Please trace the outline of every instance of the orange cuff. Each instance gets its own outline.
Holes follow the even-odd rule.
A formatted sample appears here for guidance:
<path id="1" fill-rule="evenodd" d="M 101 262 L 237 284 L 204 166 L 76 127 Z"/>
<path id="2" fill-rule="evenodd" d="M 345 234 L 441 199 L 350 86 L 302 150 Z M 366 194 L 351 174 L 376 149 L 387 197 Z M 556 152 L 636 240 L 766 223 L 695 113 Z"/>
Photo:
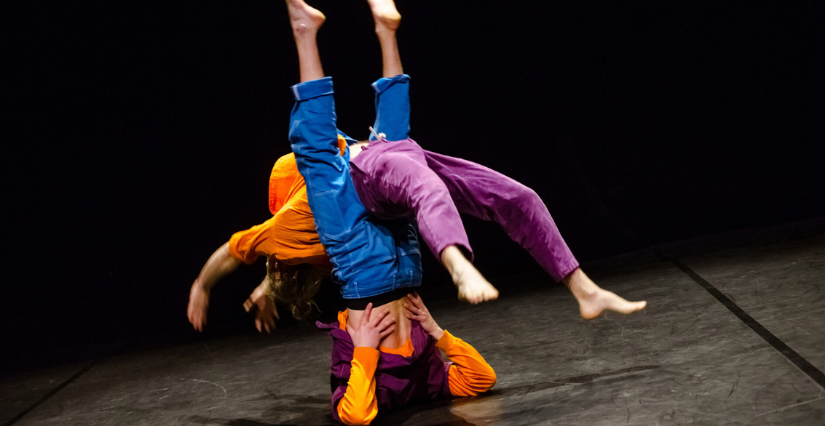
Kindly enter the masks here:
<path id="1" fill-rule="evenodd" d="M 436 347 L 446 352 L 451 347 L 455 344 L 458 339 L 455 337 L 445 329 L 442 336 L 436 343 Z"/>

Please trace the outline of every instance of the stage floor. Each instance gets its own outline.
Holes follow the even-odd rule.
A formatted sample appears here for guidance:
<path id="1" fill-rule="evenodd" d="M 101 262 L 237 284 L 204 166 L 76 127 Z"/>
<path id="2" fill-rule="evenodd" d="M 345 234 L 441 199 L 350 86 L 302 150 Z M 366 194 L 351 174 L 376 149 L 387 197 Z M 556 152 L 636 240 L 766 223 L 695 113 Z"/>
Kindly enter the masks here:
<path id="1" fill-rule="evenodd" d="M 501 288 L 518 288 L 503 293 L 499 301 L 473 306 L 446 299 L 427 302 L 439 325 L 475 346 L 497 372 L 498 384 L 484 396 L 416 405 L 388 415 L 375 424 L 432 425 L 745 425 L 825 425 L 825 235 L 789 241 L 757 244 L 691 255 L 664 247 L 658 251 L 594 265 L 590 274 L 598 284 L 631 300 L 648 300 L 645 311 L 627 316 L 610 313 L 588 322 L 580 318 L 572 295 L 540 273 L 528 273 L 492 280 Z M 90 364 L 82 363 L 32 371 L 5 379 L 0 385 L 0 425 L 330 425 L 329 340 L 310 325 L 281 329 L 271 336 L 246 334 L 141 351 L 131 351 Z"/>

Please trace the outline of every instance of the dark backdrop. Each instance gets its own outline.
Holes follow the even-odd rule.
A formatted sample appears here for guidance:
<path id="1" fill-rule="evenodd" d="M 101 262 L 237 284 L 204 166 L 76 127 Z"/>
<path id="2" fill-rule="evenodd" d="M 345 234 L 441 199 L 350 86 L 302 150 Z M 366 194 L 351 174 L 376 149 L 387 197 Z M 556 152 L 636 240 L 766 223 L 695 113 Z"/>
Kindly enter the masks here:
<path id="1" fill-rule="evenodd" d="M 573 251 L 582 261 L 633 250 L 656 243 L 740 228 L 761 227 L 823 215 L 823 85 L 821 16 L 818 3 L 644 2 L 586 1 L 554 2 L 459 2 L 398 0 L 404 18 L 399 37 L 405 70 L 412 75 L 412 136 L 428 149 L 469 159 L 494 168 L 534 188 L 545 201 Z M 58 2 L 8 6 L 4 92 L 8 137 L 3 143 L 3 292 L 0 331 L 8 367 L 70 357 L 80 347 L 162 333 L 191 337 L 185 314 L 189 288 L 206 258 L 234 232 L 268 219 L 267 180 L 273 161 L 290 150 L 286 136 L 292 99 L 288 87 L 298 81 L 297 59 L 283 2 L 224 2 L 122 3 Z M 380 54 L 365 1 L 321 0 L 314 2 L 329 18 L 319 37 L 325 71 L 335 78 L 340 129 L 363 139 L 374 116 L 370 83 L 380 75 Z M 538 267 L 493 225 L 469 219 L 467 225 L 481 272 L 492 276 Z M 214 293 L 208 333 L 251 326 L 239 307 L 264 272 L 262 263 L 228 278 Z M 451 285 L 431 255 L 425 265 L 431 286 Z"/>

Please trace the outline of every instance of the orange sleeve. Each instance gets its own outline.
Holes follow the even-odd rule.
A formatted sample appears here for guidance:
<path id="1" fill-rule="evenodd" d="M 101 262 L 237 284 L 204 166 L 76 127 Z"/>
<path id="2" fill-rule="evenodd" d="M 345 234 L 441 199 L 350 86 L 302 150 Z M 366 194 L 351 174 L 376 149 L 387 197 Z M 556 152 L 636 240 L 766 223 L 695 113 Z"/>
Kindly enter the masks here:
<path id="1" fill-rule="evenodd" d="M 231 237 L 229 244 L 229 251 L 236 258 L 244 263 L 251 264 L 260 256 L 273 256 L 288 264 L 308 263 L 320 266 L 330 265 L 328 259 L 318 236 L 315 226 L 314 219 L 308 204 L 305 186 L 293 194 L 272 218 L 247 230 L 236 233 Z"/>
<path id="2" fill-rule="evenodd" d="M 338 404 L 337 413 L 342 422 L 347 425 L 368 425 L 376 416 L 378 412 L 378 407 L 375 395 L 376 387 L 374 376 L 380 354 L 376 349 L 364 347 L 355 347 L 353 355 L 353 359 L 351 363 L 350 377 L 345 394 Z"/>
<path id="3" fill-rule="evenodd" d="M 453 363 L 448 372 L 448 382 L 450 391 L 453 396 L 473 396 L 488 391 L 496 384 L 496 375 L 493 369 L 473 347 L 462 340 L 455 337 L 445 330 L 443 335 L 436 344 L 438 348 L 442 349 Z"/>
<path id="4" fill-rule="evenodd" d="M 269 232 L 269 228 L 274 220 L 274 217 L 265 222 L 243 231 L 237 232 L 230 237 L 229 246 L 229 253 L 238 260 L 246 264 L 251 264 L 255 262 L 259 256 L 256 250 L 256 248 Z"/>

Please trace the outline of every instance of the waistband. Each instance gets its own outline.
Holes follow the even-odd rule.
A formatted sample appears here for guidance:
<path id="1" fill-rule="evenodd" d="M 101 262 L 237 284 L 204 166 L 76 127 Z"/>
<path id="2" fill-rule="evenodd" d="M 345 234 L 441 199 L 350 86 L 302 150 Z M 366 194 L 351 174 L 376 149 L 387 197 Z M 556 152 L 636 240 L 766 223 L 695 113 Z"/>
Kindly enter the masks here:
<path id="1" fill-rule="evenodd" d="M 406 296 L 407 294 L 411 294 L 416 289 L 413 287 L 405 287 L 403 288 L 399 288 L 389 292 L 373 296 L 356 299 L 344 299 L 346 307 L 353 310 L 365 310 L 368 304 L 372 303 L 374 308 L 384 304 L 394 301 Z"/>

